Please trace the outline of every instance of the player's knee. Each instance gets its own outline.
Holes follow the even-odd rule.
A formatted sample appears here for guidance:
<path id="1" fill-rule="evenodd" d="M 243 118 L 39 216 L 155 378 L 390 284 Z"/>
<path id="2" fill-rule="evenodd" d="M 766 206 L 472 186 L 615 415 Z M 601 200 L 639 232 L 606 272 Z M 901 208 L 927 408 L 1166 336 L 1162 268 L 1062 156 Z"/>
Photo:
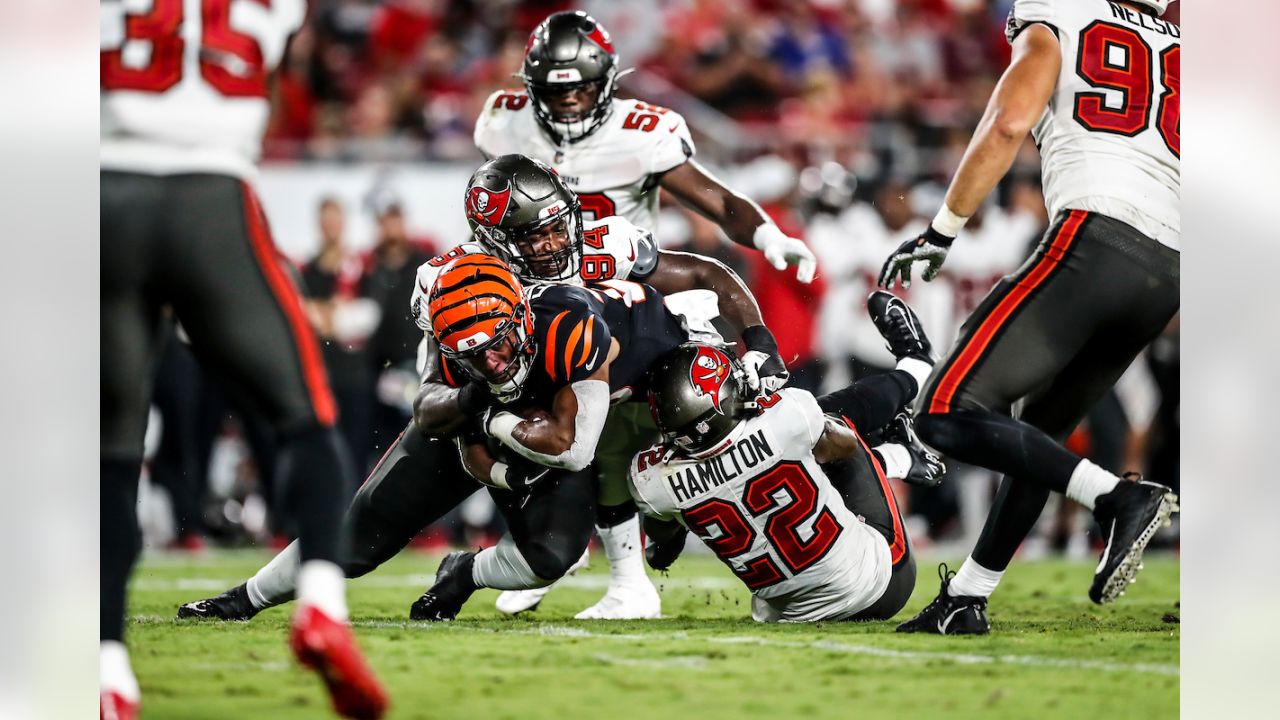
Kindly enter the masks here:
<path id="1" fill-rule="evenodd" d="M 542 539 L 522 544 L 519 549 L 533 573 L 538 577 L 545 580 L 554 581 L 564 576 L 580 557 L 585 549 L 588 538 L 584 537 L 580 543 L 568 540 Z"/>
<path id="2" fill-rule="evenodd" d="M 965 433 L 961 425 L 951 413 L 928 413 L 915 418 L 915 429 L 919 437 L 928 445 L 945 455 L 950 455 L 954 456 L 956 449 L 962 447 Z"/>

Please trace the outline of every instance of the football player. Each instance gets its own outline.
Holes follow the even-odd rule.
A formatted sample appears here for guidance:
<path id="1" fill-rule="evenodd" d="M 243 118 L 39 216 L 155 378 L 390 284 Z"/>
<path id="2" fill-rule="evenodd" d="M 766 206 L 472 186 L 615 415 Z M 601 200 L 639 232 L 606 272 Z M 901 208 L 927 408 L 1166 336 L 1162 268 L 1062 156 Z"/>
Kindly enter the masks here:
<path id="1" fill-rule="evenodd" d="M 734 243 L 759 249 L 778 270 L 795 264 L 800 282 L 812 281 L 816 268 L 815 258 L 803 241 L 785 235 L 754 202 L 724 186 L 694 159 L 695 148 L 687 126 L 679 113 L 638 100 L 617 98 L 618 80 L 625 73 L 606 29 L 582 11 L 552 13 L 530 35 L 520 75 L 524 91 L 501 90 L 489 97 L 475 125 L 474 143 L 489 158 L 517 152 L 548 163 L 578 194 L 584 216 L 597 220 L 618 215 L 643 228 L 656 229 L 659 188 L 715 222 Z M 626 467 L 637 446 L 651 442 L 654 432 L 652 421 L 642 404 L 612 412 L 597 459 L 602 480 L 600 538 L 611 568 L 610 586 L 601 600 L 578 615 L 585 618 L 636 618 L 654 612 L 652 584 L 642 575 L 639 524 L 625 487 Z M 501 595 L 496 604 L 502 612 L 515 613 L 536 607 L 549 588 Z M 753 352 L 742 361 L 756 368 L 765 358 Z M 783 374 L 766 372 L 782 381 Z"/>
<path id="2" fill-rule="evenodd" d="M 123 644 L 125 586 L 141 542 L 135 512 L 154 365 L 168 309 L 181 322 L 197 356 L 213 367 L 276 428 L 282 465 L 289 468 L 287 498 L 299 525 L 298 607 L 291 621 L 290 645 L 296 658 L 324 678 L 336 710 L 347 717 L 379 718 L 387 706 L 386 695 L 360 653 L 348 627 L 343 574 L 338 564 L 340 522 L 350 465 L 335 431 L 335 406 L 320 353 L 296 289 L 276 249 L 252 182 L 269 109 L 267 77 L 283 56 L 288 37 L 302 25 L 306 9 L 301 0 L 266 3 L 237 0 L 159 0 L 149 3 L 101 3 L 101 379 L 101 716 L 133 719 L 140 695 Z"/>
<path id="3" fill-rule="evenodd" d="M 1061 492 L 1092 510 L 1107 540 L 1088 595 L 1097 604 L 1116 600 L 1140 569 L 1143 550 L 1157 529 L 1177 510 L 1176 496 L 1164 485 L 1124 480 L 1064 449 L 1060 443 L 1145 346 L 1160 334 L 1179 308 L 1180 29 L 1160 19 L 1168 0 L 1015 0 L 1007 27 L 1014 58 L 1001 79 L 947 193 L 944 206 L 920 237 L 905 243 L 885 262 L 880 283 L 909 282 L 915 261 L 926 261 L 925 281 L 935 277 L 956 234 L 1005 173 L 1030 130 L 1041 151 L 1047 209 L 1055 219 L 1033 256 L 1017 272 L 1000 280 L 968 319 L 947 359 L 939 363 L 920 400 L 917 426 L 922 439 L 951 457 L 1006 474 L 977 546 L 954 576 L 944 573 L 938 598 L 899 631 L 947 634 L 990 632 L 985 606 L 1019 545 L 1040 514 L 1050 490 Z"/>
<path id="4" fill-rule="evenodd" d="M 430 324 L 430 291 L 449 264 L 486 251 L 510 260 L 522 283 L 583 284 L 583 277 L 591 276 L 608 307 L 646 301 L 653 291 L 624 278 L 641 279 L 666 294 L 701 288 L 716 293 L 723 316 L 742 331 L 748 346 L 767 356 L 753 382 L 768 384 L 770 368 L 781 374 L 785 369 L 751 295 L 739 278 L 721 264 L 691 254 L 657 251 L 648 233 L 617 217 L 589 223 L 582 221 L 575 194 L 545 165 L 517 155 L 485 162 L 468 184 L 465 203 L 476 238 L 420 266 L 411 311 L 424 332 L 425 378 L 415 405 L 415 417 L 359 490 L 346 516 L 350 558 L 345 567 L 349 577 L 362 576 L 396 554 L 422 529 L 443 515 L 478 488 L 466 478 L 453 441 L 470 417 L 480 416 L 497 403 L 528 402 L 521 376 L 496 374 L 480 382 L 441 361 L 441 350 Z M 289 546 L 248 581 L 216 597 L 189 603 L 178 609 L 179 618 L 244 619 L 294 596 L 297 561 L 297 545 Z M 635 317 L 650 318 L 634 328 L 619 328 L 610 334 L 626 349 L 660 341 L 658 315 Z M 544 581 L 556 580 L 581 560 L 585 545 L 564 562 L 563 545 L 537 568 Z M 657 595 L 640 567 L 638 575 L 653 594 L 629 593 L 641 600 L 628 609 L 638 616 L 654 617 L 661 611 Z M 607 394 L 607 401 L 621 401 L 634 396 L 634 389 L 623 384 Z M 715 332 L 686 317 L 681 324 L 700 337 Z M 638 309 L 653 311 L 664 305 L 660 298 Z M 582 461 L 582 447 L 562 460 Z M 594 512 L 575 505 L 589 524 Z M 568 334 L 556 336 L 565 343 L 575 334 L 567 324 Z M 520 464 L 534 475 L 542 471 Z"/>
<path id="5" fill-rule="evenodd" d="M 899 359 L 896 371 L 866 379 L 818 400 L 803 390 L 789 388 L 755 399 L 743 379 L 738 361 L 712 345 L 690 343 L 668 356 L 652 372 L 650 399 L 663 442 L 636 455 L 630 469 L 631 491 L 645 516 L 650 545 L 647 554 L 653 567 L 664 569 L 675 560 L 692 530 L 753 592 L 752 616 L 758 621 L 870 620 L 891 618 L 905 605 L 915 585 L 915 564 L 895 498 L 886 480 L 886 466 L 907 450 L 893 445 L 869 449 L 859 433 L 881 429 L 912 400 L 931 366 L 929 345 L 913 313 L 900 299 L 878 292 L 867 303 L 874 321 Z M 934 457 L 920 457 L 930 475 L 944 471 Z"/>

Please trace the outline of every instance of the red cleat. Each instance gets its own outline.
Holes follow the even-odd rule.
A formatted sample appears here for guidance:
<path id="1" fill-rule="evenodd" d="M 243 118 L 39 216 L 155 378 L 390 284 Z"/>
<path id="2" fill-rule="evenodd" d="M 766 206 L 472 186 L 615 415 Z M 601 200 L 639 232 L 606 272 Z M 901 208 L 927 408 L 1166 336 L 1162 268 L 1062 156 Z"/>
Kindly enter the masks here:
<path id="1" fill-rule="evenodd" d="M 305 605 L 299 607 L 293 618 L 290 640 L 290 646 L 295 656 L 302 665 L 314 670 L 322 677 L 329 691 L 335 711 L 341 716 L 358 720 L 375 720 L 385 713 L 388 703 L 384 690 L 358 649 L 349 627 L 333 619 L 314 606 Z"/>
<path id="2" fill-rule="evenodd" d="M 139 708 L 139 702 L 128 699 L 119 693 L 111 690 L 103 689 L 100 693 L 100 720 L 137 720 Z"/>

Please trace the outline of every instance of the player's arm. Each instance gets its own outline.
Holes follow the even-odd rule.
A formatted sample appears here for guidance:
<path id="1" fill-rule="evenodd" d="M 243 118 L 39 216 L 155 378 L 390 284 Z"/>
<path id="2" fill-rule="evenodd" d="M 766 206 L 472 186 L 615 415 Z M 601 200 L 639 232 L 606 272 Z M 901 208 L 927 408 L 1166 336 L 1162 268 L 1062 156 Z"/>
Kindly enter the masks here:
<path id="1" fill-rule="evenodd" d="M 643 516 L 642 524 L 647 541 L 645 549 L 646 562 L 655 570 L 666 571 L 682 553 L 689 531 L 676 519 L 658 512 L 644 495 L 637 474 L 637 464 L 638 456 L 630 464 L 628 488 L 637 506 Z"/>
<path id="2" fill-rule="evenodd" d="M 951 243 L 965 224 L 1008 171 L 1027 135 L 1039 120 L 1052 96 L 1061 67 L 1061 55 L 1058 40 L 1053 30 L 1042 24 L 1034 24 L 1025 28 L 1014 41 L 1012 60 L 999 81 L 946 194 L 944 206 L 921 236 L 901 245 L 884 265 L 879 280 L 882 286 L 891 287 L 899 276 L 904 287 L 909 287 L 913 263 L 922 260 L 929 263 L 921 278 L 929 282 L 937 275 Z"/>
<path id="3" fill-rule="evenodd" d="M 426 355 L 423 381 L 413 403 L 413 414 L 415 425 L 422 434 L 432 437 L 447 437 L 456 433 L 467 419 L 484 413 L 493 403 L 493 397 L 482 383 L 469 381 L 457 388 L 448 382 L 438 345 L 430 335 L 426 340 Z"/>
<path id="4" fill-rule="evenodd" d="M 818 464 L 851 458 L 858 452 L 860 443 L 854 432 L 844 423 L 829 417 L 824 419 L 824 424 L 822 432 L 813 448 L 813 453 Z"/>
<path id="5" fill-rule="evenodd" d="M 816 258 L 802 240 L 789 237 L 778 228 L 755 202 L 728 188 L 692 158 L 661 175 L 659 184 L 681 202 L 717 224 L 732 241 L 744 246 L 759 249 L 774 267 L 780 270 L 791 264 L 797 265 L 797 278 L 804 283 L 811 282 L 816 271 Z"/>
<path id="6" fill-rule="evenodd" d="M 597 333 L 593 342 L 605 341 L 609 348 L 607 357 L 589 374 L 579 380 L 570 375 L 568 384 L 560 388 L 554 396 L 550 413 L 525 419 L 510 412 L 500 411 L 485 420 L 485 431 L 524 458 L 548 467 L 577 471 L 586 468 L 593 460 L 609 408 L 609 366 L 619 351 L 619 344 L 606 334 Z M 572 358 L 576 349 L 571 343 L 560 356 Z M 591 324 L 597 329 L 604 325 L 602 320 Z"/>

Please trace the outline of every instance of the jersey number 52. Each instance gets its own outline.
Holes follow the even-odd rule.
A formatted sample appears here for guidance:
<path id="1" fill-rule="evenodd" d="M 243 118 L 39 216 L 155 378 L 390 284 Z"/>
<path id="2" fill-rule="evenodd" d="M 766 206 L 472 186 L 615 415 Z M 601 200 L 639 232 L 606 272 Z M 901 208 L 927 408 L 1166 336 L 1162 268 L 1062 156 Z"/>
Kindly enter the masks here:
<path id="1" fill-rule="evenodd" d="M 710 499 L 682 512 L 686 525 L 733 570 L 750 589 L 756 590 L 778 583 L 810 567 L 827 554 L 843 530 L 831 509 L 818 503 L 818 487 L 803 466 L 795 462 L 785 461 L 747 483 L 740 503 L 754 518 L 773 512 L 765 524 L 764 535 L 790 573 L 785 574 L 768 552 L 746 561 L 738 569 L 730 560 L 749 552 L 755 543 L 757 532 L 739 505 L 717 498 Z M 807 539 L 801 535 L 800 528 L 811 522 Z M 779 501 L 779 496 L 786 496 L 786 502 Z"/>
<path id="2" fill-rule="evenodd" d="M 1097 20 L 1080 34 L 1076 72 L 1091 87 L 1117 91 L 1123 96 L 1123 103 L 1117 110 L 1107 106 L 1105 94 L 1100 92 L 1081 92 L 1076 94 L 1073 114 L 1077 122 L 1091 131 L 1111 133 L 1132 137 L 1147 130 L 1152 122 L 1150 110 L 1153 103 L 1154 85 L 1151 48 L 1136 30 Z M 1159 55 L 1159 79 L 1163 89 L 1155 112 L 1154 123 L 1167 148 L 1176 157 L 1180 157 L 1180 45 L 1171 45 Z"/>

